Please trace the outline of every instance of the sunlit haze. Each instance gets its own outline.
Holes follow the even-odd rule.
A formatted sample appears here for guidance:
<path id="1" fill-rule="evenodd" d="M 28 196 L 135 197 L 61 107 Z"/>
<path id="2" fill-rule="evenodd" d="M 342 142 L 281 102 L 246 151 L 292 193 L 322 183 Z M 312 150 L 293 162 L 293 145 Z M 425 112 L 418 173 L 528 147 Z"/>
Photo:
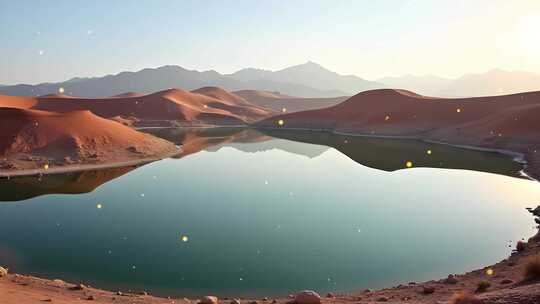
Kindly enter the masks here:
<path id="1" fill-rule="evenodd" d="M 466 73 L 483 72 L 494 68 L 540 72 L 540 43 L 536 36 L 540 26 L 540 0 L 505 0 L 452 1 L 411 0 L 407 1 L 260 1 L 89 1 L 82 3 L 75 1 L 12 1 L 0 0 L 0 84 L 32 83 L 62 81 L 73 77 L 96 76 L 170 64 L 198 70 L 216 70 L 222 73 L 231 73 L 243 68 L 252 67 L 275 70 L 311 60 L 341 74 L 353 74 L 372 80 L 387 76 L 432 74 L 444 77 L 458 77 Z"/>

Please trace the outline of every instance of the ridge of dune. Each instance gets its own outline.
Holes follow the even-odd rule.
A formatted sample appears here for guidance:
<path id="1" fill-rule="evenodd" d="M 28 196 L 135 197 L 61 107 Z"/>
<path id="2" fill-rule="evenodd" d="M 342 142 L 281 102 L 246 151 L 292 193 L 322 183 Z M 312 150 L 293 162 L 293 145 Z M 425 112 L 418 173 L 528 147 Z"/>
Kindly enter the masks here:
<path id="1" fill-rule="evenodd" d="M 221 89 L 208 87 L 192 92 L 179 89 L 168 89 L 145 95 L 137 96 L 128 93 L 121 96 L 102 98 L 65 98 L 57 95 L 37 98 L 37 103 L 31 108 L 41 110 L 60 112 L 66 112 L 80 110 L 89 110 L 99 116 L 120 121 L 128 120 L 132 123 L 124 123 L 128 125 L 135 123 L 144 126 L 150 124 L 158 125 L 176 123 L 191 125 L 241 125 L 273 115 L 272 111 L 249 103 L 240 97 Z M 69 103 L 64 102 L 69 99 Z"/>
<path id="2" fill-rule="evenodd" d="M 92 163 L 110 163 L 128 160 L 158 157 L 174 153 L 178 150 L 172 143 L 134 130 L 119 123 L 97 116 L 86 110 L 63 113 L 13 108 L 0 108 L 0 119 L 3 123 L 3 127 L 0 131 L 0 155 L 3 159 L 0 163 L 0 169 L 19 170 L 40 168 L 45 164 L 49 166 L 57 166 Z"/>
<path id="3" fill-rule="evenodd" d="M 38 103 L 37 99 L 30 97 L 11 96 L 5 95 L 0 95 L 0 107 L 8 107 L 17 108 L 28 109 L 33 107 Z"/>
<path id="4" fill-rule="evenodd" d="M 121 98 L 138 97 L 144 96 L 145 94 L 137 92 L 126 92 L 124 93 L 123 93 L 112 96 L 111 97 Z"/>
<path id="5" fill-rule="evenodd" d="M 281 94 L 280 92 L 271 91 L 259 90 L 240 90 L 232 92 L 232 93 L 242 97 L 243 98 L 247 100 L 251 98 L 260 98 L 277 99 L 298 98 L 300 97 L 298 97 Z"/>

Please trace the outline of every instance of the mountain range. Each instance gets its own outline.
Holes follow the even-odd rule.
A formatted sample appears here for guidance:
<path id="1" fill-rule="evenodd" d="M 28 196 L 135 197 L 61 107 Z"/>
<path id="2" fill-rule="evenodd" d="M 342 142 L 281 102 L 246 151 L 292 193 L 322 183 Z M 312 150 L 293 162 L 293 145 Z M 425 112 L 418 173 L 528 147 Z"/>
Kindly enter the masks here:
<path id="1" fill-rule="evenodd" d="M 204 71 L 189 70 L 179 66 L 169 65 L 156 68 L 149 68 L 134 72 L 122 72 L 118 74 L 88 78 L 74 78 L 60 83 L 44 83 L 35 85 L 23 84 L 7 86 L 0 85 L 0 91 L 7 95 L 20 96 L 38 96 L 57 93 L 61 87 L 66 94 L 83 97 L 97 97 L 112 96 L 131 91 L 135 92 L 148 93 L 173 88 L 179 88 L 190 90 L 208 86 L 218 86 L 230 91 L 247 90 L 261 90 L 275 92 L 296 97 L 318 98 L 344 96 L 351 96 L 363 91 L 382 88 L 393 88 L 410 90 L 426 96 L 449 97 L 469 97 L 508 94 L 529 91 L 540 90 L 540 75 L 528 72 L 516 71 L 506 71 L 498 69 L 479 74 L 468 74 L 456 79 L 448 79 L 431 75 L 423 76 L 406 75 L 399 77 L 387 77 L 371 81 L 352 75 L 341 75 L 329 70 L 314 62 L 309 62 L 276 71 L 251 68 L 246 68 L 231 74 L 222 74 L 212 70 Z"/>

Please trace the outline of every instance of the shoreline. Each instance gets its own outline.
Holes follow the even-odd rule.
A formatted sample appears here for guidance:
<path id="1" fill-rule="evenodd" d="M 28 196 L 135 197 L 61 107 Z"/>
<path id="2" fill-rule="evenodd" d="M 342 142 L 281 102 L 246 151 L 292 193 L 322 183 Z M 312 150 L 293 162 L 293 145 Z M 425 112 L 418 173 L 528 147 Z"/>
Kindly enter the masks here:
<path id="1" fill-rule="evenodd" d="M 144 165 L 150 163 L 172 157 L 181 153 L 181 147 L 180 150 L 173 153 L 169 153 L 154 157 L 150 157 L 139 159 L 135 159 L 124 161 L 109 162 L 93 164 L 77 164 L 51 167 L 47 169 L 41 168 L 14 170 L 5 170 L 7 171 L 0 170 L 0 178 L 5 178 L 29 176 L 60 174 L 78 172 L 91 170 L 108 169 L 125 167 L 138 166 Z"/>
<path id="2" fill-rule="evenodd" d="M 531 256 L 540 255 L 540 226 L 537 226 L 537 231 L 535 235 L 529 238 L 525 249 L 521 251 L 513 250 L 510 256 L 494 264 L 490 265 L 461 274 L 451 274 L 445 279 L 435 279 L 423 282 L 415 282 L 374 290 L 366 290 L 354 292 L 330 293 L 321 296 L 321 303 L 338 303 L 349 304 L 386 302 L 391 303 L 436 304 L 446 304 L 455 293 L 468 292 L 483 300 L 485 304 L 493 303 L 500 304 L 535 304 L 540 302 L 540 281 L 530 282 L 523 281 L 522 274 L 524 266 Z M 198 303 L 197 299 L 163 297 L 150 295 L 145 291 L 135 292 L 112 291 L 93 287 L 77 283 L 69 283 L 59 279 L 45 279 L 29 275 L 15 274 L 9 273 L 0 278 L 0 304 L 17 303 L 23 304 L 41 302 L 66 303 L 87 303 L 91 301 L 95 303 L 140 303 L 155 304 L 174 303 L 187 304 Z M 293 294 L 287 297 L 265 298 L 254 299 L 250 298 L 221 298 L 221 303 L 232 303 L 231 299 L 236 299 L 243 303 L 254 304 L 259 303 L 292 304 Z M 487 282 L 491 283 L 486 292 L 474 292 L 480 282 Z M 539 217 L 529 210 L 532 214 L 536 222 Z M 0 265 L 5 268 L 10 265 Z"/>

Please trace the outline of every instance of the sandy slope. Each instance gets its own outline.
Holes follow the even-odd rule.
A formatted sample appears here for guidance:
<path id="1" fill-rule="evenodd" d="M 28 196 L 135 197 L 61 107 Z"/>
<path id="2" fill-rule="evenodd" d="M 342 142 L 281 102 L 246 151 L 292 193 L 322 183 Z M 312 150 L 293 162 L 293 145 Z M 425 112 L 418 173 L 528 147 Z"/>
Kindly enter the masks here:
<path id="1" fill-rule="evenodd" d="M 305 129 L 326 130 L 345 133 L 384 136 L 410 137 L 461 145 L 467 145 L 493 149 L 512 150 L 529 156 L 540 148 L 540 118 L 540 92 L 533 92 L 502 96 L 473 98 L 447 99 L 420 96 L 409 91 L 385 89 L 361 92 L 342 103 L 328 108 L 281 115 L 258 122 L 256 126 L 266 128 Z M 536 176 L 540 176 L 540 168 L 531 163 L 530 172 Z"/>
<path id="2" fill-rule="evenodd" d="M 129 93 L 109 98 L 86 99 L 61 96 L 49 96 L 37 98 L 38 103 L 32 108 L 42 110 L 62 112 L 80 110 L 88 110 L 99 116 L 107 118 L 120 117 L 126 119 L 142 121 L 177 121 L 187 123 L 210 124 L 243 124 L 261 119 L 272 114 L 267 110 L 249 103 L 237 96 L 218 88 L 203 88 L 192 92 L 176 89 L 170 89 L 146 95 L 141 95 Z"/>
<path id="3" fill-rule="evenodd" d="M 41 168 L 45 170 L 52 170 L 54 166 L 67 165 L 81 165 L 91 163 L 110 163 L 149 158 L 153 158 L 173 153 L 178 150 L 174 144 L 147 134 L 141 133 L 116 122 L 99 117 L 88 111 L 80 111 L 61 113 L 11 108 L 0 108 L 0 120 L 2 124 L 0 131 L 0 168 L 5 171 Z"/>
<path id="4" fill-rule="evenodd" d="M 279 112 L 285 111 L 290 113 L 295 112 L 330 107 L 346 100 L 349 96 L 324 98 L 304 98 L 296 97 L 280 94 L 279 92 L 275 92 L 255 90 L 242 90 L 233 92 L 233 93 L 242 97 L 253 104 L 272 109 Z"/>

